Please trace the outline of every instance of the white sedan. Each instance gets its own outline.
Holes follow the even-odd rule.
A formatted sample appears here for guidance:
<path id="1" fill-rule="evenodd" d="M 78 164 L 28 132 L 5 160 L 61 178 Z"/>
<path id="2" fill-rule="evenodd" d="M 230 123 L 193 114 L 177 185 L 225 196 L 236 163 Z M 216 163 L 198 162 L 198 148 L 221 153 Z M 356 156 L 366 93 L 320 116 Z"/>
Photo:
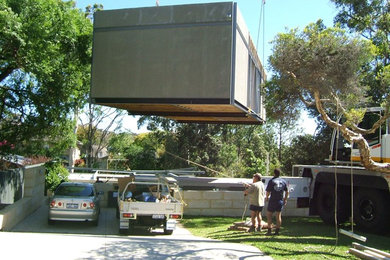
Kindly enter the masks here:
<path id="1" fill-rule="evenodd" d="M 93 184 L 87 183 L 64 182 L 59 185 L 55 191 L 54 195 L 50 201 L 49 206 L 48 223 L 52 224 L 56 221 L 88 221 L 97 226 L 100 212 L 100 196 L 103 192 L 97 192 Z"/>

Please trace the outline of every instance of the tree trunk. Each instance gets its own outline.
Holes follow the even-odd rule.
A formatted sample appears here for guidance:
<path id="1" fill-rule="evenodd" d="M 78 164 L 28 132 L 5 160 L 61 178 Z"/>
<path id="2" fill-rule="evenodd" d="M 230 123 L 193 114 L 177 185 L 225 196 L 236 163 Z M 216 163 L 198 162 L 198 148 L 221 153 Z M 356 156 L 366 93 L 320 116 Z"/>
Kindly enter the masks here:
<path id="1" fill-rule="evenodd" d="M 70 167 L 74 167 L 75 166 L 75 162 L 78 158 L 79 160 L 77 153 L 77 139 L 78 121 L 78 116 L 79 111 L 78 108 L 75 108 L 74 117 L 74 128 L 73 133 L 75 137 L 75 142 L 72 143 L 70 148 L 69 151 L 69 165 Z M 75 172 L 73 171 L 75 170 L 71 169 L 71 173 Z"/>
<path id="2" fill-rule="evenodd" d="M 371 159 L 370 150 L 368 143 L 362 135 L 351 130 L 344 125 L 341 124 L 330 119 L 323 107 L 319 91 L 314 91 L 315 102 L 317 110 L 321 114 L 322 118 L 326 123 L 329 126 L 335 129 L 338 128 L 342 135 L 348 142 L 352 143 L 356 143 L 358 147 L 360 155 L 360 161 L 364 167 L 368 170 L 390 173 L 390 164 L 386 163 L 377 163 Z"/>

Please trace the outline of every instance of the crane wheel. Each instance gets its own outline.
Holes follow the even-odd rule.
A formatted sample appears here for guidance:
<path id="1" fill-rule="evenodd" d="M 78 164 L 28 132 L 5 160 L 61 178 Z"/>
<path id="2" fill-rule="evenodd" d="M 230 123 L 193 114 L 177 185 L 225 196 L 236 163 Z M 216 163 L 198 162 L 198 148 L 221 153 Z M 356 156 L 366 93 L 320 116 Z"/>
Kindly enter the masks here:
<path id="1" fill-rule="evenodd" d="M 390 203 L 386 197 L 383 192 L 375 189 L 360 189 L 355 192 L 354 197 L 354 220 L 356 224 L 359 229 L 367 232 L 381 234 L 386 233 L 390 231 L 390 226 L 389 222 L 390 216 L 390 209 L 389 211 Z"/>
<path id="2" fill-rule="evenodd" d="M 319 215 L 324 223 L 331 224 L 335 224 L 335 190 L 334 185 L 328 184 L 322 184 L 319 188 L 318 192 L 317 201 L 317 207 Z M 348 195 L 346 191 L 341 192 L 339 187 L 337 198 L 337 220 L 338 224 L 346 222 L 348 220 L 350 213 L 349 199 Z"/>

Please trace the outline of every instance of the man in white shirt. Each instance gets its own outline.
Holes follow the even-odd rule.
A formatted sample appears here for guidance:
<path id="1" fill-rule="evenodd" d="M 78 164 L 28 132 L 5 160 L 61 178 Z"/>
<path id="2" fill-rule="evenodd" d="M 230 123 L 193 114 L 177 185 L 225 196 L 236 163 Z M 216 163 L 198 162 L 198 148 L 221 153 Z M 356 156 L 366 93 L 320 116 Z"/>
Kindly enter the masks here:
<path id="1" fill-rule="evenodd" d="M 262 181 L 261 180 L 261 173 L 257 173 L 253 175 L 253 183 L 251 184 L 245 184 L 245 189 L 244 194 L 249 196 L 249 202 L 250 206 L 249 208 L 251 211 L 251 217 L 252 225 L 248 231 L 248 232 L 261 231 L 262 225 L 261 226 L 262 220 L 262 218 L 261 213 L 264 206 L 265 192 L 264 185 Z M 256 221 L 257 220 L 258 225 L 256 228 Z"/>

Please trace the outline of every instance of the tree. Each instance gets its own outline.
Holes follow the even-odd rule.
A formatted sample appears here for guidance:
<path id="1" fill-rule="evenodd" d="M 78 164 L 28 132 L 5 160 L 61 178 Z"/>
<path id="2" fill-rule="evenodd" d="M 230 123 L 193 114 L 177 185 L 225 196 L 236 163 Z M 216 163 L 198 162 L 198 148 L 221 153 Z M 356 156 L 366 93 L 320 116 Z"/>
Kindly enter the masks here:
<path id="1" fill-rule="evenodd" d="M 368 67 L 364 79 L 365 83 L 370 85 L 370 89 L 368 93 L 372 98 L 373 102 L 379 104 L 388 98 L 390 91 L 390 2 L 387 0 L 377 0 L 373 1 L 363 0 L 359 1 L 349 0 L 332 0 L 340 11 L 335 18 L 335 22 L 339 23 L 353 32 L 357 32 L 363 37 L 372 41 L 372 43 L 376 46 L 375 61 Z"/>
<path id="2" fill-rule="evenodd" d="M 161 145 L 157 154 L 160 168 L 165 169 L 179 168 L 196 166 L 205 170 L 205 176 L 211 176 L 250 177 L 256 172 L 260 172 L 263 174 L 269 174 L 268 170 L 272 167 L 279 166 L 279 162 L 277 156 L 277 147 L 272 129 L 266 126 L 210 124 L 184 124 L 158 117 L 141 117 L 138 123 L 139 126 L 143 124 L 148 124 L 148 129 L 151 130 L 157 139 L 157 143 Z"/>
<path id="3" fill-rule="evenodd" d="M 41 140 L 45 138 L 60 141 L 61 137 L 69 137 L 69 134 L 57 135 L 61 132 L 68 132 L 70 123 L 69 112 L 85 103 L 89 85 L 91 56 L 92 24 L 83 12 L 75 8 L 74 2 L 57 0 L 0 0 L 0 141 L 6 140 L 19 148 L 21 143 L 29 143 L 29 140 Z M 65 143 L 70 143 L 73 138 L 70 137 Z"/>
<path id="4" fill-rule="evenodd" d="M 317 135 L 313 136 L 308 134 L 294 137 L 289 145 L 284 148 L 282 164 L 282 170 L 285 172 L 291 172 L 292 166 L 298 164 L 309 165 L 324 164 L 324 160 L 328 157 L 329 153 L 329 149 L 322 149 L 325 147 L 329 148 L 329 139 L 323 139 L 321 135 Z"/>
<path id="5" fill-rule="evenodd" d="M 109 156 L 107 167 L 109 169 L 126 170 L 130 168 L 129 162 L 126 158 L 126 152 L 129 146 L 130 147 L 133 143 L 135 138 L 135 134 L 131 133 L 123 132 L 119 133 L 113 133 L 113 134 L 109 140 L 108 148 Z"/>
<path id="6" fill-rule="evenodd" d="M 112 133 L 121 128 L 121 123 L 124 115 L 124 111 L 120 110 L 93 104 L 89 102 L 86 114 L 87 122 L 85 122 L 81 116 L 80 118 L 81 126 L 78 131 L 78 136 L 83 146 L 86 153 L 86 161 L 87 167 L 92 167 L 97 160 L 99 152 L 108 147 L 110 136 L 111 138 Z"/>
<path id="7" fill-rule="evenodd" d="M 281 90 L 290 94 L 290 98 L 294 98 L 297 105 L 303 103 L 307 106 L 315 106 L 322 118 L 330 127 L 339 129 L 340 133 L 348 142 L 357 144 L 361 157 L 361 162 L 366 169 L 390 172 L 389 164 L 376 163 L 371 158 L 368 144 L 362 134 L 373 132 L 389 117 L 389 102 L 384 103 L 385 115 L 370 129 L 366 130 L 358 127 L 358 123 L 362 120 L 365 112 L 364 108 L 367 104 L 367 88 L 362 85 L 360 80 L 363 66 L 368 64 L 372 60 L 374 49 L 371 42 L 363 40 L 357 37 L 351 37 L 343 30 L 339 28 L 325 28 L 320 20 L 316 23 L 308 25 L 301 33 L 295 29 L 287 33 L 279 34 L 274 41 L 273 52 L 269 60 L 274 72 L 278 77 L 278 84 L 282 86 Z M 343 113 L 347 119 L 343 124 L 331 119 L 329 113 L 339 114 Z"/>
<path id="8" fill-rule="evenodd" d="M 109 141 L 108 150 L 112 158 L 123 159 L 124 157 L 124 153 L 128 146 L 129 146 L 133 143 L 135 138 L 135 134 L 124 132 L 120 132 L 122 133 L 115 134 L 111 137 Z"/>
<path id="9" fill-rule="evenodd" d="M 125 149 L 126 158 L 129 162 L 130 168 L 134 170 L 135 169 L 140 170 L 144 169 L 148 170 L 161 169 L 159 162 L 160 160 L 160 156 L 159 152 L 161 145 L 156 137 L 156 134 L 152 132 L 153 133 L 147 133 L 138 135 L 130 146 Z"/>
<path id="10" fill-rule="evenodd" d="M 282 147 L 286 138 L 288 132 L 297 126 L 296 122 L 300 115 L 300 109 L 295 103 L 294 95 L 292 95 L 286 91 L 280 91 L 281 86 L 278 84 L 278 80 L 277 75 L 273 75 L 270 81 L 267 82 L 265 88 L 266 95 L 265 102 L 268 120 L 268 122 L 275 124 L 278 130 L 279 148 L 278 158 L 280 162 L 282 159 Z M 280 102 L 281 99 L 284 102 Z"/>

